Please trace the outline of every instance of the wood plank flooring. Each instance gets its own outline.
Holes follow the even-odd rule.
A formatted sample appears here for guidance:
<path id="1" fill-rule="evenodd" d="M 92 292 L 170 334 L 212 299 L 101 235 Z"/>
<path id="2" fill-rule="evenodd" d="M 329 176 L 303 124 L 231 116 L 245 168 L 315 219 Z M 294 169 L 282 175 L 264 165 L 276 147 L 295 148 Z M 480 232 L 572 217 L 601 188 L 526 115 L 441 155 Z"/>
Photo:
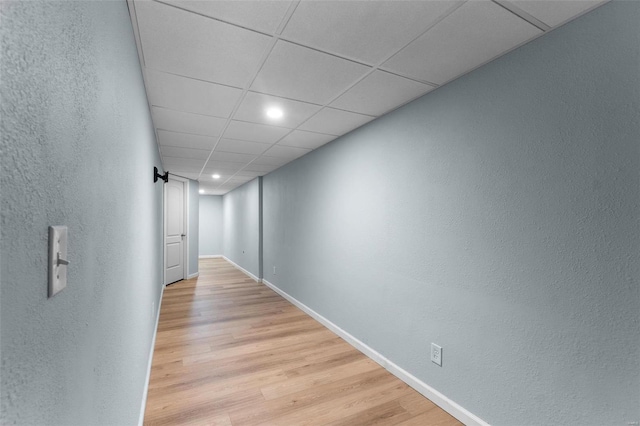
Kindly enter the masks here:
<path id="1" fill-rule="evenodd" d="M 200 260 L 200 278 L 180 282 L 167 287 L 164 292 L 157 334 L 144 421 L 145 425 L 174 425 L 181 424 L 224 425 L 429 425 L 447 426 L 462 424 L 267 287 L 254 281 L 222 259 Z"/>

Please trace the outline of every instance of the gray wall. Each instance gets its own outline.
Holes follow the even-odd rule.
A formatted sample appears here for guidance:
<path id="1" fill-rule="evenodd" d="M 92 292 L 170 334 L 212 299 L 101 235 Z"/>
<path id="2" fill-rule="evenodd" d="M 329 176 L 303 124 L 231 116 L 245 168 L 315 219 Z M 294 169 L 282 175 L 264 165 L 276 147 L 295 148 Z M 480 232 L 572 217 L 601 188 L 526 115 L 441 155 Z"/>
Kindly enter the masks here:
<path id="1" fill-rule="evenodd" d="M 200 195 L 199 202 L 199 256 L 223 255 L 223 209 L 222 196 L 214 195 Z"/>
<path id="2" fill-rule="evenodd" d="M 188 213 L 189 233 L 188 237 L 189 251 L 189 257 L 188 274 L 190 275 L 198 273 L 199 243 L 199 183 L 193 180 L 189 180 L 188 183 L 189 198 Z"/>
<path id="3" fill-rule="evenodd" d="M 223 196 L 223 240 L 224 256 L 248 271 L 257 277 L 259 276 L 259 216 L 260 212 L 259 197 L 259 180 L 255 179 L 247 183 Z"/>
<path id="4" fill-rule="evenodd" d="M 114 425 L 137 424 L 162 281 L 162 183 L 152 183 L 153 166 L 161 167 L 145 95 L 130 19 L 125 2 L 2 2 L 1 121 L 0 170 L 1 194 L 0 288 L 1 406 L 0 424 Z M 53 298 L 47 299 L 47 244 L 49 224 L 69 226 L 69 267 L 67 288 Z"/>
<path id="5" fill-rule="evenodd" d="M 613 2 L 390 114 L 264 177 L 264 277 L 484 420 L 495 425 L 621 425 L 640 420 L 640 293 L 640 194 L 638 190 L 640 163 L 640 2 Z M 429 362 L 430 341 L 443 346 L 443 367 Z"/>

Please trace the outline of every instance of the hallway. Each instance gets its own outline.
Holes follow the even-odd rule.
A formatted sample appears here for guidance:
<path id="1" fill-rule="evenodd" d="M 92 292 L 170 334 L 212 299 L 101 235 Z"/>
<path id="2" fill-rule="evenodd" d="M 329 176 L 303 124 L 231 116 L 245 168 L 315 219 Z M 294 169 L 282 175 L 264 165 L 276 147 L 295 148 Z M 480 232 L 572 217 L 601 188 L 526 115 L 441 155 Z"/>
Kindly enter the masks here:
<path id="1" fill-rule="evenodd" d="M 145 425 L 194 424 L 247 425 L 267 424 L 278 425 L 372 424 L 460 425 L 455 419 L 267 287 L 254 281 L 221 258 L 200 260 L 200 278 L 182 281 L 165 288 L 154 352 L 145 417 Z"/>

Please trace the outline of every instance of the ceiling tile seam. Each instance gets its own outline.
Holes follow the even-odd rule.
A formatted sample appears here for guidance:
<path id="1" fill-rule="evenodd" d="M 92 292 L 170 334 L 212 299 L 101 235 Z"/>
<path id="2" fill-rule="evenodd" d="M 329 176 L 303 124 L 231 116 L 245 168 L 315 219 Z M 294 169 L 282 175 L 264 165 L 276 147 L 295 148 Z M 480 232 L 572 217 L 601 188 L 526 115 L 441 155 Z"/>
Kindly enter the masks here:
<path id="1" fill-rule="evenodd" d="M 207 149 L 191 148 L 178 146 L 170 145 L 160 145 L 160 148 L 177 148 L 181 150 L 185 150 L 185 152 L 194 151 L 200 151 L 209 152 L 209 150 Z M 175 156 L 173 157 L 182 158 L 192 158 L 194 157 Z"/>
<path id="2" fill-rule="evenodd" d="M 367 77 L 375 71 L 379 71 L 409 80 L 418 83 L 427 85 L 437 89 L 441 85 L 425 80 L 419 80 L 414 77 L 410 77 L 395 71 L 389 71 L 382 68 L 376 68 L 370 73 L 368 72 L 362 79 L 357 81 L 354 85 L 359 83 L 363 79 Z M 324 104 L 320 104 L 316 102 L 310 102 L 305 100 L 283 96 L 256 90 L 249 90 L 249 93 L 254 93 L 258 95 L 269 96 L 276 98 L 283 99 L 288 101 L 299 102 L 309 105 L 324 107 L 328 105 Z M 212 114 L 206 117 L 214 117 Z M 346 91 L 340 94 L 341 97 Z M 358 111 L 349 111 L 353 113 Z M 352 88 L 350 85 L 348 90 Z M 237 119 L 235 121 L 243 121 Z M 283 126 L 275 126 L 279 128 Z M 326 134 L 325 132 L 320 134 Z M 357 114 L 362 114 L 361 112 Z"/>
<path id="3" fill-rule="evenodd" d="M 249 154 L 245 152 L 241 152 L 224 150 L 217 150 L 216 153 L 227 154 L 238 154 L 250 156 L 254 156 L 259 157 L 257 156 L 262 156 L 262 154 Z M 267 147 L 265 150 L 265 152 L 267 148 L 268 149 Z"/>
<path id="4" fill-rule="evenodd" d="M 379 71 L 409 80 L 414 82 L 423 84 L 431 86 L 435 88 L 441 87 L 437 83 L 429 82 L 431 81 L 416 79 L 418 78 L 408 76 L 396 71 L 392 71 L 382 68 L 382 64 L 378 69 Z"/>
<path id="5" fill-rule="evenodd" d="M 285 29 L 298 6 L 300 2 L 300 0 L 296 0 L 291 3 L 290 4 L 282 19 L 280 23 L 276 29 L 275 34 L 280 35 L 281 35 L 284 30 Z"/>
<path id="6" fill-rule="evenodd" d="M 157 126 L 157 130 L 160 131 L 177 134 L 184 135 L 199 136 L 211 138 L 216 138 L 221 135 L 205 135 L 197 133 L 184 132 L 173 130 L 165 129 Z M 161 145 L 165 145 L 167 144 L 163 144 Z M 214 118 L 219 118 L 217 117 L 216 117 Z"/>
<path id="7" fill-rule="evenodd" d="M 250 121 L 238 119 L 232 119 L 232 121 L 234 121 L 244 123 L 254 124 L 262 126 L 274 127 L 280 129 L 282 129 L 291 130 L 296 128 L 282 126 L 278 126 L 269 124 L 265 124 L 260 122 Z M 232 139 L 234 138 L 230 138 L 228 139 Z"/>
<path id="8" fill-rule="evenodd" d="M 319 147 L 315 148 L 306 148 L 298 146 L 293 145 L 289 145 L 281 143 L 279 143 L 276 145 L 283 147 L 294 148 L 303 149 L 307 149 L 310 151 L 312 151 L 323 145 L 320 145 Z M 328 135 L 334 137 L 329 141 L 325 143 L 328 143 L 335 139 L 339 137 L 340 136 L 334 135 Z"/>
<path id="9" fill-rule="evenodd" d="M 533 16 L 519 8 L 515 5 L 506 1 L 502 0 L 491 0 L 491 1 L 509 12 L 522 19 L 526 21 L 532 25 L 545 32 L 549 31 L 552 27 L 539 20 Z"/>
<path id="10" fill-rule="evenodd" d="M 223 138 L 223 139 L 232 141 L 243 142 L 258 144 L 265 145 L 270 145 L 272 144 L 268 142 L 264 142 L 254 141 L 246 139 L 241 139 L 233 138 L 225 137 L 227 138 Z"/>
<path id="11" fill-rule="evenodd" d="M 159 0 L 153 0 L 154 2 L 188 13 L 202 17 L 211 20 L 219 22 L 239 28 L 259 34 L 271 37 L 273 36 L 273 34 L 248 27 L 244 26 L 240 24 L 227 21 L 217 18 L 195 11 L 187 9 L 182 7 L 177 4 L 169 3 Z"/>
<path id="12" fill-rule="evenodd" d="M 390 55 L 386 57 L 382 60 L 375 63 L 366 62 L 355 58 L 353 58 L 306 44 L 295 40 L 296 39 L 285 36 L 280 36 L 280 39 L 286 42 L 335 57 L 344 60 L 370 67 L 378 68 L 385 62 L 405 48 L 408 45 L 420 37 L 452 13 L 466 2 L 465 0 L 459 0 L 453 3 L 453 5 L 442 14 L 430 25 L 414 38 L 396 50 Z"/>
<path id="13" fill-rule="evenodd" d="M 379 117 L 379 115 L 366 114 L 361 112 L 353 111 L 338 107 L 327 105 L 324 107 L 344 112 L 361 115 L 370 117 L 375 118 Z"/>
<path id="14" fill-rule="evenodd" d="M 304 103 L 315 106 L 319 106 L 321 107 L 324 105 L 319 103 L 288 97 L 283 96 L 279 95 L 276 95 L 253 89 L 248 91 L 249 93 L 253 93 L 266 96 L 276 97 L 282 99 L 291 101 Z"/>
<path id="15" fill-rule="evenodd" d="M 279 36 L 279 39 L 287 43 L 293 44 L 297 46 L 334 57 L 343 60 L 367 67 L 373 67 L 374 65 L 366 62 L 343 55 L 332 52 L 316 47 L 311 46 L 307 44 L 304 44 L 288 37 L 284 36 Z"/>
<path id="16" fill-rule="evenodd" d="M 352 61 L 372 68 L 337 95 L 324 104 L 320 110 L 310 116 L 305 120 L 299 124 L 297 128 L 299 128 L 326 108 L 332 108 L 329 105 L 345 94 L 351 89 L 370 75 L 380 68 L 383 64 L 409 45 L 411 43 L 420 37 L 463 5 L 466 1 L 458 1 L 452 5 L 449 9 L 442 14 L 435 21 L 416 37 L 400 48 L 379 61 L 376 65 L 371 65 L 356 61 Z M 300 46 L 331 55 L 338 58 L 351 61 L 352 60 L 317 49 L 302 45 L 298 43 L 293 43 Z M 290 134 L 291 132 L 288 133 L 273 144 L 275 145 Z M 354 111 L 341 110 L 347 112 L 352 112 Z M 380 71 L 388 72 L 385 69 Z M 363 115 L 368 115 L 368 114 L 357 113 Z M 432 83 L 428 83 L 431 85 L 436 86 Z M 379 117 L 370 115 L 372 117 Z M 338 137 L 342 135 L 335 135 Z"/>
<path id="17" fill-rule="evenodd" d="M 411 44 L 420 38 L 439 24 L 460 8 L 469 1 L 475 1 L 473 0 L 459 0 L 461 1 L 454 2 L 452 6 L 446 11 L 442 14 L 423 31 L 415 37 L 395 51 L 395 52 L 381 61 L 381 63 L 376 67 L 380 69 L 385 63 L 401 52 Z M 390 72 L 389 71 L 382 69 L 386 72 Z M 433 85 L 435 83 L 429 83 Z"/>
<path id="18" fill-rule="evenodd" d="M 175 157 L 163 155 L 162 158 L 165 159 L 170 159 L 168 160 L 175 159 L 188 159 L 190 158 L 180 157 Z M 182 165 L 183 166 L 175 166 L 178 167 L 188 167 L 190 166 L 186 166 Z M 200 161 L 202 160 L 194 159 L 189 159 L 192 160 Z M 195 167 L 200 167 L 198 166 L 192 166 Z M 166 170 L 164 171 L 169 171 L 167 170 Z"/>
<path id="19" fill-rule="evenodd" d="M 212 81 L 181 74 L 167 71 L 156 68 L 149 66 L 144 67 L 149 70 L 159 73 L 167 74 L 196 81 L 212 84 L 240 90 L 243 90 L 243 88 L 237 86 L 233 86 L 228 84 L 220 83 Z"/>
<path id="20" fill-rule="evenodd" d="M 152 104 L 151 106 L 160 109 L 164 109 L 164 110 L 176 112 L 189 114 L 193 115 L 197 115 L 202 117 L 206 117 L 222 119 L 226 119 L 226 117 L 223 117 L 205 114 L 192 112 L 187 112 L 183 110 L 181 110 L 170 108 L 165 106 Z"/>
<path id="21" fill-rule="evenodd" d="M 282 24 L 283 21 L 288 21 L 297 7 L 298 3 L 295 3 L 295 8 L 291 3 L 277 28 L 276 33 L 272 37 L 270 44 L 263 54 L 260 62 L 252 77 L 248 82 L 243 90 L 243 92 L 238 100 L 225 124 L 223 129 L 208 157 L 198 177 L 198 180 L 202 175 L 210 159 L 223 136 L 245 98 L 251 86 L 261 71 L 276 45 L 280 35 L 277 31 L 281 32 L 284 27 Z M 235 176 L 239 172 L 243 170 L 256 159 L 252 160 L 225 181 L 220 183 L 220 186 L 224 185 L 227 181 Z"/>
<path id="22" fill-rule="evenodd" d="M 367 72 L 337 95 L 324 104 L 320 109 L 298 125 L 298 128 L 321 112 L 337 99 L 346 93 L 352 88 L 374 72 L 383 64 L 402 50 L 411 43 L 427 32 L 463 5 L 466 1 L 459 1 L 454 4 L 445 12 L 422 32 L 417 36 L 406 44 L 386 57 L 379 61 L 377 65 L 373 66 L 368 64 L 346 58 L 318 49 L 314 48 L 282 38 L 278 34 L 274 38 L 275 40 L 268 54 L 270 54 L 278 40 L 281 39 L 286 42 L 292 43 L 302 47 L 307 48 L 339 58 L 370 67 L 371 67 Z M 291 131 L 284 135 L 269 147 L 268 149 L 278 144 L 283 139 L 292 133 L 296 129 L 292 129 Z M 248 166 L 252 164 L 255 159 L 246 165 L 235 174 L 242 171 Z M 236 107 L 232 113 L 232 118 L 235 114 L 237 109 Z M 259 72 L 254 77 L 251 84 L 253 83 Z M 261 70 L 264 65 L 265 59 L 260 68 Z M 337 138 L 343 135 L 336 135 Z M 244 99 L 245 94 L 241 97 Z M 370 116 L 374 118 L 378 116 Z M 220 184 L 223 185 L 226 181 Z M 233 178 L 234 175 L 229 179 Z"/>
<path id="23" fill-rule="evenodd" d="M 246 83 L 241 95 L 234 106 L 227 120 L 210 153 L 199 175 L 198 179 L 203 175 L 204 170 L 220 141 L 227 130 L 237 111 L 243 102 L 253 82 L 257 77 L 264 64 L 270 55 L 277 41 L 277 36 L 273 36 L 269 46 L 265 51 L 257 69 L 254 73 L 253 77 Z"/>

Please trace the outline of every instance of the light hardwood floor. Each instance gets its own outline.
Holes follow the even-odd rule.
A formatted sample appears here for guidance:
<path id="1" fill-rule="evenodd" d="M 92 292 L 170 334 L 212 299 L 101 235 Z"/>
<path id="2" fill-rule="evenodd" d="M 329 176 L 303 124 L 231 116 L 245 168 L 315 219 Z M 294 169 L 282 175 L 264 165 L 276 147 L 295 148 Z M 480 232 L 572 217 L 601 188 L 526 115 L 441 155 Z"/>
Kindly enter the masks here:
<path id="1" fill-rule="evenodd" d="M 462 424 L 267 287 L 254 281 L 222 259 L 200 260 L 200 278 L 180 282 L 167 287 L 164 293 L 154 352 L 144 424 L 149 425 L 202 424 L 213 425 L 436 425 L 445 426 Z"/>

